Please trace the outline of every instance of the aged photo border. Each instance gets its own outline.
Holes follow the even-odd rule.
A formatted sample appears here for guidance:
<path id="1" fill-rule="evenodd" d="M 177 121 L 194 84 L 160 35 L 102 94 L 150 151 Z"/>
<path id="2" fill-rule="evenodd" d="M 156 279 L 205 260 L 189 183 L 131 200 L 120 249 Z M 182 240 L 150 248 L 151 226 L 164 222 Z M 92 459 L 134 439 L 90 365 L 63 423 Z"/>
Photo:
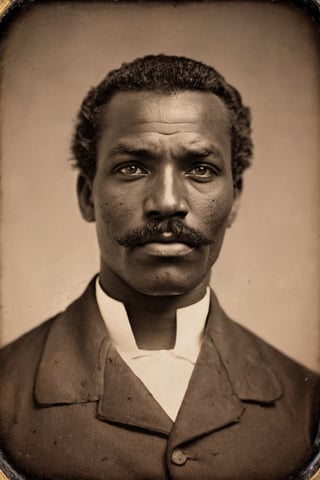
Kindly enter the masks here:
<path id="1" fill-rule="evenodd" d="M 38 2 L 45 3 L 55 3 L 55 0 L 0 0 L 1 41 L 4 40 L 11 23 L 21 11 L 23 9 Z M 289 1 L 273 0 L 272 3 L 290 4 L 298 7 L 304 10 L 309 16 L 317 28 L 319 37 L 320 35 L 320 0 L 295 0 Z M 300 480 L 320 480 L 320 437 L 317 446 L 319 450 L 311 464 L 307 466 L 302 475 Z M 105 0 L 96 0 L 100 3 L 118 3 L 127 4 L 134 3 L 134 0 L 129 1 Z M 195 2 L 191 0 L 177 1 L 163 0 L 157 3 L 172 3 L 176 4 L 193 3 Z M 80 3 L 82 0 L 68 0 L 69 3 Z M 218 3 L 232 1 L 231 0 L 216 0 Z M 256 0 L 256 2 L 268 2 L 272 0 Z M 215 2 L 215 0 L 208 0 L 210 4 Z M 1 162 L 0 164 L 0 173 L 1 171 Z M 0 470 L 0 479 L 2 474 Z M 202 3 L 208 3 L 200 1 Z M 142 1 L 138 3 L 144 3 Z"/>

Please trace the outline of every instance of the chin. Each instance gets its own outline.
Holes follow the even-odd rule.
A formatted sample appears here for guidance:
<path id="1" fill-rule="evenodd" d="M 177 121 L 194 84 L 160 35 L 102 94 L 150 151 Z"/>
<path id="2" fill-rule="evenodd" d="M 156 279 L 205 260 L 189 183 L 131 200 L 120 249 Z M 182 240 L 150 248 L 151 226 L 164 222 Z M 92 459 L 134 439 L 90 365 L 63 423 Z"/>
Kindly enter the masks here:
<path id="1" fill-rule="evenodd" d="M 191 290 L 181 290 L 175 289 L 177 290 L 165 288 L 161 289 L 156 290 L 152 290 L 152 291 L 149 289 L 140 293 L 142 293 L 146 295 L 157 297 L 162 297 L 179 296 L 187 293 Z"/>
<path id="2" fill-rule="evenodd" d="M 134 289 L 145 295 L 154 296 L 176 296 L 183 295 L 189 293 L 196 288 L 203 279 L 204 278 L 196 278 L 193 276 L 192 278 L 188 277 L 180 278 L 159 278 L 154 277 L 147 280 L 147 282 L 141 281 L 135 284 Z"/>

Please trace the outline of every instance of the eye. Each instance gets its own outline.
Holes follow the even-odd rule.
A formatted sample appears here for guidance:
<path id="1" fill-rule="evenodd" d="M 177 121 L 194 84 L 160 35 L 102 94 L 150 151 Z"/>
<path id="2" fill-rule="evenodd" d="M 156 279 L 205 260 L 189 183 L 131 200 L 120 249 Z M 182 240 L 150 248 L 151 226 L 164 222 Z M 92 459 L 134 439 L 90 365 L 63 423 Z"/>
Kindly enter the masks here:
<path id="1" fill-rule="evenodd" d="M 219 174 L 218 170 L 213 165 L 205 164 L 198 164 L 200 165 L 195 165 L 186 172 L 186 175 L 196 180 L 210 180 Z"/>
<path id="2" fill-rule="evenodd" d="M 125 176 L 131 177 L 135 177 L 147 175 L 148 174 L 147 170 L 140 166 L 134 163 L 130 163 L 117 167 L 115 170 L 115 172 Z"/>

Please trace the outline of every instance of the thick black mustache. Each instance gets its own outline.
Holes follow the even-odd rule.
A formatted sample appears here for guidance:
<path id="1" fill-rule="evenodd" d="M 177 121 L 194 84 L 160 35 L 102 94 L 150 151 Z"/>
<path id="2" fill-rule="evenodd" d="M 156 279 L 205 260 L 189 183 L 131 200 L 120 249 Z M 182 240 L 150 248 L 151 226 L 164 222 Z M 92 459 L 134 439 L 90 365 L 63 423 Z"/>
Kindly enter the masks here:
<path id="1" fill-rule="evenodd" d="M 179 219 L 172 218 L 160 221 L 153 220 L 140 229 L 135 229 L 118 239 L 119 244 L 126 247 L 133 247 L 152 242 L 159 242 L 161 236 L 164 232 L 168 232 L 172 233 L 173 239 L 172 241 L 186 244 L 192 247 L 197 247 L 210 244 L 214 242 L 199 231 L 192 228 L 186 225 Z"/>

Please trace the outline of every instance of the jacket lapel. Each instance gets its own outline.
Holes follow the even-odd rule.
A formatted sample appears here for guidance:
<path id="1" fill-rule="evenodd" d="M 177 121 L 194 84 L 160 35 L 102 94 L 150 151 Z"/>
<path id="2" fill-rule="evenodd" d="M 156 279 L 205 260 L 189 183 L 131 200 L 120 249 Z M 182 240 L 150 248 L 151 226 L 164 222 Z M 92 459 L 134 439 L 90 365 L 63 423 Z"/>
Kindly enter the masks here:
<path id="1" fill-rule="evenodd" d="M 206 337 L 196 364 L 185 396 L 172 432 L 172 439 L 173 443 L 183 443 L 197 437 L 219 429 L 232 423 L 238 422 L 244 410 L 244 406 L 239 399 L 234 393 L 226 371 L 222 363 L 218 352 L 212 343 L 210 338 Z"/>
<path id="2" fill-rule="evenodd" d="M 168 435 L 172 427 L 172 421 L 140 380 L 131 370 L 122 359 L 113 346 L 110 347 L 106 361 L 106 366 L 104 374 L 104 391 L 98 406 L 98 414 L 100 419 L 106 420 L 115 423 L 144 429 Z"/>
<path id="3" fill-rule="evenodd" d="M 170 437 L 170 443 L 175 446 L 195 438 L 225 427 L 233 423 L 241 421 L 241 417 L 245 410 L 245 401 L 254 402 L 267 405 L 276 401 L 282 395 L 282 389 L 274 373 L 265 361 L 255 336 L 229 319 L 221 309 L 214 294 L 212 292 L 210 308 L 203 345 L 192 375 L 186 394 Z"/>
<path id="4" fill-rule="evenodd" d="M 57 404 L 83 403 L 90 401 L 96 401 L 100 396 L 103 383 L 103 367 L 108 346 L 110 342 L 105 325 L 100 315 L 95 299 L 95 279 L 93 279 L 82 296 L 68 307 L 66 311 L 59 315 L 52 321 L 44 348 L 37 374 L 35 385 L 35 398 L 39 405 L 46 406 Z"/>
<path id="5" fill-rule="evenodd" d="M 141 381 L 133 373 L 113 347 L 103 320 L 97 306 L 95 296 L 95 279 L 93 279 L 84 294 L 63 313 L 52 321 L 37 374 L 35 386 L 35 398 L 38 404 L 43 407 L 52 405 L 75 404 L 89 402 L 98 402 L 97 416 L 101 420 L 151 431 L 168 436 L 173 425 L 170 419 Z M 196 364 L 182 405 L 170 436 L 175 443 L 180 443 L 239 421 L 244 410 L 243 401 L 253 401 L 269 405 L 281 396 L 281 387 L 275 375 L 265 361 L 253 334 L 228 319 L 219 306 L 213 293 L 202 349 Z"/>
<path id="6" fill-rule="evenodd" d="M 35 398 L 39 406 L 46 407 L 53 405 L 75 404 L 98 401 L 97 416 L 101 420 L 149 430 L 157 433 L 168 435 L 172 426 L 172 422 L 165 412 L 140 380 L 136 377 L 117 352 L 112 345 L 105 325 L 97 306 L 95 294 L 95 279 L 93 279 L 83 295 L 77 300 L 64 312 L 54 319 L 50 328 L 36 377 L 35 388 Z"/>
<path id="7" fill-rule="evenodd" d="M 207 332 L 213 344 L 218 351 L 231 383 L 235 394 L 243 401 L 255 402 L 264 405 L 272 404 L 282 396 L 282 387 L 275 373 L 269 363 L 264 352 L 265 352 L 266 343 L 260 339 L 247 329 L 228 318 L 220 306 L 213 292 L 212 291 L 211 302 L 211 310 L 208 320 L 208 327 Z"/>

